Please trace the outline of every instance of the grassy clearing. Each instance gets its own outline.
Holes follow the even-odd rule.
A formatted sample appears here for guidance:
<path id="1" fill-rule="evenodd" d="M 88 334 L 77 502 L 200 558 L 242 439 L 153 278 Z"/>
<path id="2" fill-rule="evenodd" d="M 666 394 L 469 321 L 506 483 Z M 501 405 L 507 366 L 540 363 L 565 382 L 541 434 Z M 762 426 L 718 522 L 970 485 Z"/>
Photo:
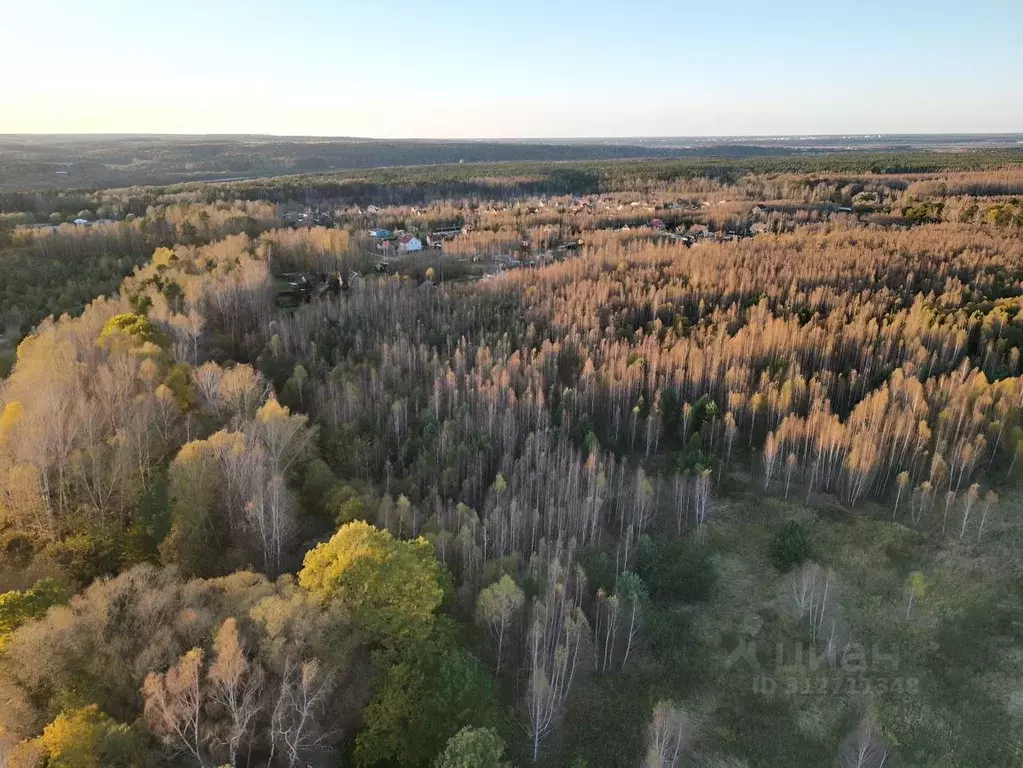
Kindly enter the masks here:
<path id="1" fill-rule="evenodd" d="M 654 589 L 641 652 L 619 673 L 584 676 L 573 695 L 562 733 L 550 750 L 551 764 L 568 765 L 581 757 L 589 767 L 640 765 L 648 716 L 656 700 L 667 697 L 685 706 L 700 724 L 691 764 L 760 767 L 833 765 L 843 743 L 868 714 L 894 753 L 887 765 L 999 767 L 1023 764 L 1023 586 L 1019 554 L 1023 535 L 1021 499 L 1006 491 L 980 542 L 958 537 L 958 524 L 941 533 L 940 520 L 921 520 L 919 529 L 891 520 L 891 509 L 871 503 L 848 509 L 831 496 L 805 498 L 794 490 L 788 501 L 751 493 L 731 493 L 718 502 L 704 531 L 674 553 L 699 563 L 699 569 L 673 568 L 678 578 Z M 792 575 L 777 572 L 767 555 L 771 537 L 787 520 L 798 520 L 809 533 L 815 559 L 829 574 L 834 616 L 846 654 L 834 664 L 814 666 L 810 634 L 789 610 Z M 923 585 L 907 615 L 911 577 Z"/>

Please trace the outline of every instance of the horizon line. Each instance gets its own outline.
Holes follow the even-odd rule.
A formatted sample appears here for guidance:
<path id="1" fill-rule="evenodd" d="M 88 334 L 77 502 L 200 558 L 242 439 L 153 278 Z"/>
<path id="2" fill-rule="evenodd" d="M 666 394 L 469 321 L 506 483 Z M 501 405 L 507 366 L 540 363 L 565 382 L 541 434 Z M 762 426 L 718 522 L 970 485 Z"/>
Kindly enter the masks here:
<path id="1" fill-rule="evenodd" d="M 802 139 L 840 139 L 928 137 L 1023 137 L 1023 131 L 949 132 L 866 132 L 862 133 L 846 132 L 839 133 L 795 132 L 768 134 L 745 133 L 695 134 L 642 134 L 547 136 L 489 136 L 467 137 L 413 136 L 391 137 L 327 134 L 290 134 L 231 132 L 163 132 L 106 131 L 96 132 L 0 132 L 0 138 L 15 137 L 112 137 L 172 137 L 191 138 L 246 137 L 259 138 L 381 141 L 501 142 L 506 141 L 599 141 L 636 139 L 647 140 L 672 140 L 685 139 L 708 140 L 762 139 L 771 140 Z"/>

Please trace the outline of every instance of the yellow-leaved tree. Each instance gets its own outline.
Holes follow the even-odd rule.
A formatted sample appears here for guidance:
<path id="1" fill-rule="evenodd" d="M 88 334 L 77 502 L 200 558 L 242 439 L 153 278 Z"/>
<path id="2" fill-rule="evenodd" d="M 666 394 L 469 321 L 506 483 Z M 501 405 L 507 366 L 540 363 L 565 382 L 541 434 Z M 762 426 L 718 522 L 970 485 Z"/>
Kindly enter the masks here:
<path id="1" fill-rule="evenodd" d="M 299 579 L 301 585 L 317 598 L 325 601 L 338 600 L 347 609 L 356 625 L 374 641 L 391 647 L 423 637 L 429 630 L 436 613 L 450 587 L 450 575 L 434 555 L 433 547 L 422 537 L 409 541 L 397 540 L 388 532 L 360 520 L 345 525 L 329 540 L 307 553 Z"/>
<path id="2" fill-rule="evenodd" d="M 93 704 L 57 716 L 43 731 L 39 737 L 22 743 L 10 757 L 10 765 L 25 768 L 43 766 L 50 768 L 125 768 L 140 764 L 142 753 L 140 741 L 131 728 L 114 720 L 100 710 L 97 705 Z"/>

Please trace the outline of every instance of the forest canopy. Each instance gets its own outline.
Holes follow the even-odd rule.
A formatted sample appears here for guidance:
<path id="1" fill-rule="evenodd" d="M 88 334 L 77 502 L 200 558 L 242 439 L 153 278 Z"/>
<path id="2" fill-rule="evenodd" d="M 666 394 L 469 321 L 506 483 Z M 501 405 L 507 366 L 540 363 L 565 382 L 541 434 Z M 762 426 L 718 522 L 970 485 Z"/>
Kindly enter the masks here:
<path id="1" fill-rule="evenodd" d="M 7 354 L 0 409 L 0 762 L 14 766 L 629 766 L 1010 766 L 1023 754 L 1023 685 L 1019 491 L 1023 446 L 1023 166 L 1012 150 L 447 166 L 83 192 L 7 193 L 0 239 L 0 354 Z"/>

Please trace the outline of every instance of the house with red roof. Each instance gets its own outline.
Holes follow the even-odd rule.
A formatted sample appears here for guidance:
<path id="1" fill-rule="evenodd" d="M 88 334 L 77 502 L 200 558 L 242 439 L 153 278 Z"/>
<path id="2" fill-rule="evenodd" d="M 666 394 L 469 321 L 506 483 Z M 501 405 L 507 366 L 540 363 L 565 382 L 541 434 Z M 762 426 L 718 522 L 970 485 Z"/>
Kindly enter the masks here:
<path id="1" fill-rule="evenodd" d="M 408 252 L 421 251 L 423 248 L 423 244 L 421 240 L 414 236 L 405 234 L 398 239 L 398 250 L 401 252 Z"/>

